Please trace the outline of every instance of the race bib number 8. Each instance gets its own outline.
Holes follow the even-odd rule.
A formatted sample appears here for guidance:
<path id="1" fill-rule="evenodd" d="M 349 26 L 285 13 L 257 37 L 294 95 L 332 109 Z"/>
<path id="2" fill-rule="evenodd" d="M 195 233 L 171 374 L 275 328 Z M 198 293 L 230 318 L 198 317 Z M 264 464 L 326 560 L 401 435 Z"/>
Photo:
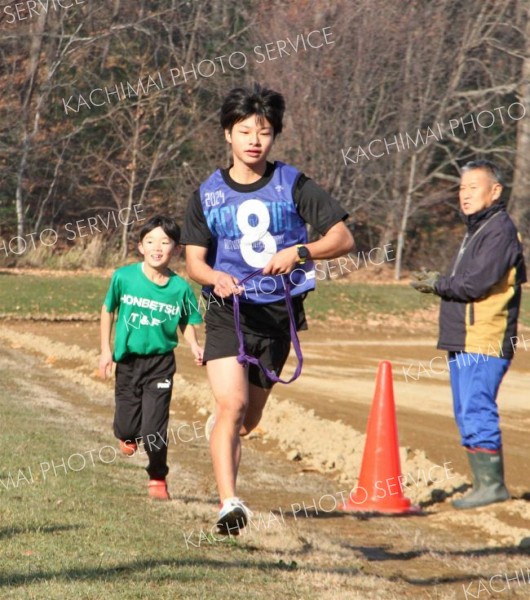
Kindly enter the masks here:
<path id="1" fill-rule="evenodd" d="M 240 243 L 240 248 L 242 256 L 246 263 L 255 268 L 263 268 L 277 251 L 277 245 L 275 239 L 268 230 L 270 225 L 270 215 L 266 206 L 262 201 L 255 199 L 244 201 L 240 206 L 237 213 L 237 223 L 240 230 L 243 234 Z M 259 251 L 255 247 L 262 247 Z"/>

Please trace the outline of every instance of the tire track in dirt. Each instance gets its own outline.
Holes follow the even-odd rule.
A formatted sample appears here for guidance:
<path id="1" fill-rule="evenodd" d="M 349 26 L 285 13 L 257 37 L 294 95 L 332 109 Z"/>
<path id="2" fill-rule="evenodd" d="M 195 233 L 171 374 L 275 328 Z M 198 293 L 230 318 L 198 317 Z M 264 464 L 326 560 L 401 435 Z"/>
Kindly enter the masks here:
<path id="1" fill-rule="evenodd" d="M 305 466 L 319 472 L 333 474 L 340 484 L 356 485 L 365 442 L 365 435 L 339 421 L 333 421 L 316 416 L 314 410 L 308 410 L 289 400 L 280 400 L 273 394 L 269 400 L 260 427 L 264 439 L 276 442 L 283 451 L 303 461 Z M 108 386 L 95 379 L 95 370 L 90 366 L 96 364 L 98 352 L 84 350 L 74 344 L 68 344 L 31 333 L 24 333 L 8 327 L 3 327 L 0 336 L 15 348 L 39 352 L 61 377 L 92 391 L 92 401 L 108 405 Z M 424 451 L 401 447 L 400 453 L 403 475 L 407 484 L 406 493 L 414 503 L 429 503 L 446 494 L 451 494 L 467 481 L 461 476 L 451 472 L 450 478 L 441 478 L 433 474 L 441 468 L 426 457 Z M 212 407 L 211 393 L 207 383 L 192 383 L 177 373 L 174 388 L 196 407 L 199 415 Z M 55 364 L 59 361 L 63 363 L 69 361 L 74 363 L 69 369 Z"/>
<path id="2" fill-rule="evenodd" d="M 420 517 L 399 518 L 385 517 L 367 519 L 335 512 L 312 514 L 297 519 L 291 508 L 293 502 L 310 504 L 324 492 L 349 487 L 351 474 L 322 460 L 337 459 L 336 450 L 355 440 L 354 449 L 361 447 L 364 436 L 352 427 L 320 417 L 317 412 L 299 405 L 298 401 L 274 396 L 266 412 L 262 434 L 245 441 L 241 487 L 253 499 L 252 507 L 268 515 L 272 507 L 284 507 L 285 524 L 250 532 L 238 542 L 250 550 L 278 560 L 296 560 L 302 567 L 301 577 L 311 579 L 318 598 L 461 598 L 461 583 L 472 581 L 481 575 L 498 573 L 500 559 L 505 571 L 520 566 L 519 546 L 527 536 L 528 504 L 521 499 L 463 514 L 452 511 L 446 503 L 433 505 Z M 111 385 L 95 379 L 97 352 L 51 339 L 55 328 L 46 337 L 2 324 L 0 336 L 7 350 L 18 357 L 37 356 L 39 360 L 22 361 L 22 369 L 33 369 L 59 391 L 56 396 L 85 407 L 83 415 L 94 411 L 100 423 L 109 429 L 112 400 Z M 173 448 L 170 484 L 178 492 L 170 510 L 187 511 L 192 527 L 210 529 L 216 502 L 212 477 L 203 475 L 209 471 L 209 456 L 204 441 L 194 441 L 187 452 Z M 202 372 L 193 379 L 178 375 L 174 383 L 178 396 L 172 422 L 186 422 L 211 408 L 212 400 Z M 270 444 L 279 446 L 283 453 L 294 450 L 302 454 L 302 462 L 282 461 L 269 452 Z M 318 443 L 312 444 L 314 439 L 329 441 L 329 449 Z M 25 388 L 24 396 L 34 394 L 36 389 Z M 68 340 L 77 341 L 76 336 L 63 334 Z M 70 381 L 78 386 L 77 399 Z M 311 467 L 326 474 L 305 471 Z M 343 474 L 346 484 L 340 484 Z"/>

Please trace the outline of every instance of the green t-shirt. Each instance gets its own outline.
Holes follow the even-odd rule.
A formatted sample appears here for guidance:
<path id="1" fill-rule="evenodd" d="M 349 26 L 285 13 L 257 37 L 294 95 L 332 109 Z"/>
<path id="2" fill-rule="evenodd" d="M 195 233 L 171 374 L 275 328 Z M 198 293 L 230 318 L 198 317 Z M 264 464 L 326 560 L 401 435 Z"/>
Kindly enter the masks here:
<path id="1" fill-rule="evenodd" d="M 195 295 L 189 284 L 182 278 L 171 271 L 166 285 L 158 285 L 151 281 L 143 272 L 143 263 L 140 262 L 123 267 L 114 272 L 104 303 L 108 312 L 119 311 L 116 322 L 115 345 L 113 357 L 115 361 L 119 361 L 128 354 L 147 355 L 163 354 L 174 349 L 178 345 L 177 328 L 178 324 L 200 324 L 202 320 Z"/>

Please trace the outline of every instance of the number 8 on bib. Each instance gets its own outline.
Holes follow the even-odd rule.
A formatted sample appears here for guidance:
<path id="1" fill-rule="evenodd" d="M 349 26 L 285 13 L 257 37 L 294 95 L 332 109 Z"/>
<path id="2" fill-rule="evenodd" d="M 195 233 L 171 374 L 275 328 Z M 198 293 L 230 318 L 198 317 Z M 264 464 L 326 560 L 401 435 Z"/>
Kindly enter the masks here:
<path id="1" fill-rule="evenodd" d="M 250 199 L 242 203 L 237 212 L 237 224 L 243 235 L 240 242 L 240 248 L 242 256 L 246 263 L 255 268 L 263 268 L 277 251 L 277 245 L 273 237 L 269 231 L 270 221 L 270 214 L 265 204 L 257 199 Z M 258 242 L 262 247 L 262 251 L 257 251 L 255 246 Z M 252 225 L 251 221 L 257 221 Z"/>

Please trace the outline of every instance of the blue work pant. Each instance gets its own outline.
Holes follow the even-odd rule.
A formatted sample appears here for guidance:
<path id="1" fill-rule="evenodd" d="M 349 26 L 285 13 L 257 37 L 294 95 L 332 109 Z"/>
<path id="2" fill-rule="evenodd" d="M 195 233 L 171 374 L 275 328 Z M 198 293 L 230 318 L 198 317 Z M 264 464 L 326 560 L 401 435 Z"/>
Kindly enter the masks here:
<path id="1" fill-rule="evenodd" d="M 501 382 L 511 363 L 508 359 L 480 354 L 461 352 L 449 352 L 449 359 L 450 375 L 455 419 L 461 436 L 461 444 L 469 449 L 482 448 L 492 450 L 499 450 L 502 446 L 497 400 L 497 395 Z"/>

